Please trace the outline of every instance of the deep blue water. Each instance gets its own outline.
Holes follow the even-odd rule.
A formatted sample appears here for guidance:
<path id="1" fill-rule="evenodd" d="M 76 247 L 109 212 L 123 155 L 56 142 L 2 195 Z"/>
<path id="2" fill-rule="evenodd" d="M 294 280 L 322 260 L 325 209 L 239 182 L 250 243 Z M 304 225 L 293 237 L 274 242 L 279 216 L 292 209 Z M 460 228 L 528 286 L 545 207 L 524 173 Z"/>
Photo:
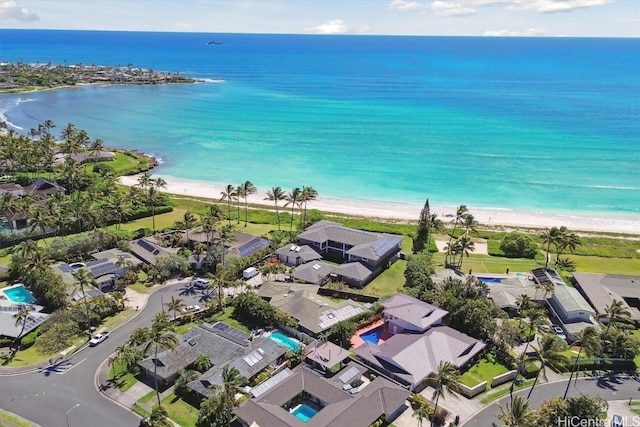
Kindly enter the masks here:
<path id="1" fill-rule="evenodd" d="M 375 328 L 364 333 L 360 334 L 360 338 L 364 341 L 369 342 L 375 345 L 378 345 L 378 343 L 384 332 L 384 325 Z"/>
<path id="2" fill-rule="evenodd" d="M 163 158 L 158 175 L 227 184 L 250 180 L 260 188 L 312 185 L 322 196 L 413 203 L 422 203 L 427 196 L 432 204 L 511 208 L 532 211 L 640 215 L 640 39 L 337 36 L 0 30 L 0 60 L 66 64 L 126 65 L 175 72 L 207 80 L 206 84 L 130 87 L 96 86 L 1 97 L 0 112 L 13 124 L 26 130 L 49 118 L 61 128 L 69 121 L 112 146 L 139 149 Z M 206 45 L 212 39 L 223 45 Z"/>

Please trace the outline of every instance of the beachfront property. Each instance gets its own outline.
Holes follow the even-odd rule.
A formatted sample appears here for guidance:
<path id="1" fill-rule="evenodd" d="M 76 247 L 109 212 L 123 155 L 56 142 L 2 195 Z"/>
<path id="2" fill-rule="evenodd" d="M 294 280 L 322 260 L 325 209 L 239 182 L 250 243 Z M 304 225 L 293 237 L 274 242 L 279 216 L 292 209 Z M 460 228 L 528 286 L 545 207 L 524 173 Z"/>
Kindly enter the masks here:
<path id="1" fill-rule="evenodd" d="M 360 337 L 360 343 L 354 350 L 358 360 L 406 387 L 411 391 L 418 391 L 423 388 L 425 379 L 436 374 L 440 362 L 449 362 L 459 369 L 463 368 L 485 348 L 485 343 L 447 326 L 442 326 L 442 320 L 448 312 L 437 307 L 406 295 L 398 294 L 383 303 L 386 323 Z"/>
<path id="2" fill-rule="evenodd" d="M 328 280 L 341 281 L 348 285 L 361 288 L 371 281 L 391 263 L 397 260 L 401 249 L 402 237 L 394 235 L 373 233 L 349 228 L 334 222 L 323 220 L 310 226 L 298 236 L 298 243 L 294 245 L 288 245 L 277 250 L 278 258 L 286 264 L 291 266 L 296 265 L 293 274 L 294 279 L 317 285 L 321 285 Z M 322 259 L 334 263 L 330 264 L 319 259 L 316 255 L 320 255 Z"/>
<path id="3" fill-rule="evenodd" d="M 595 310 L 598 315 L 604 315 L 608 306 L 612 304 L 614 300 L 621 302 L 624 309 L 629 312 L 629 320 L 636 322 L 640 322 L 640 276 L 619 275 L 613 274 L 574 273 L 572 280 L 575 286 Z M 603 319 L 606 323 L 609 319 Z"/>
<path id="4" fill-rule="evenodd" d="M 117 287 L 119 278 L 124 278 L 128 269 L 136 268 L 143 263 L 131 254 L 115 248 L 91 254 L 92 260 L 86 262 L 64 263 L 57 263 L 52 266 L 54 272 L 59 275 L 67 286 L 68 292 L 72 299 L 77 300 L 83 298 L 76 279 L 73 274 L 81 268 L 85 268 L 92 276 L 96 282 L 96 286 L 99 291 L 98 295 L 104 291 L 108 291 Z M 85 289 L 86 293 L 90 296 L 92 291 Z"/>
<path id="5" fill-rule="evenodd" d="M 242 426 L 338 427 L 351 426 L 369 426 L 381 417 L 390 422 L 394 419 L 406 408 L 405 401 L 409 396 L 409 392 L 381 376 L 371 380 L 359 366 L 349 364 L 331 378 L 326 378 L 303 364 L 292 370 L 285 370 L 251 390 L 252 397 L 233 410 Z"/>
<path id="6" fill-rule="evenodd" d="M 97 162 L 107 162 L 115 160 L 116 154 L 110 151 L 99 151 L 97 152 L 83 152 L 67 154 L 68 153 L 59 153 L 55 155 L 53 159 L 54 165 L 59 167 L 63 166 L 68 158 L 69 158 L 77 163 L 81 164 Z"/>
<path id="7" fill-rule="evenodd" d="M 22 331 L 22 336 L 30 332 L 43 323 L 49 315 L 41 312 L 45 307 L 36 304 L 36 299 L 26 287 L 22 284 L 17 284 L 0 289 L 0 336 L 14 338 L 19 337 Z M 23 306 L 28 306 L 31 311 L 24 325 L 24 331 L 22 328 L 22 322 L 16 324 L 16 319 L 14 316 Z"/>
<path id="8" fill-rule="evenodd" d="M 298 321 L 299 330 L 314 337 L 341 321 L 349 319 L 366 311 L 361 305 L 351 300 L 346 300 L 339 303 L 334 302 L 317 294 L 318 287 L 313 285 L 305 285 L 286 283 L 269 282 L 263 284 L 258 291 L 258 294 L 276 308 L 286 313 Z"/>
<path id="9" fill-rule="evenodd" d="M 216 392 L 210 386 L 222 384 L 220 375 L 224 367 L 228 365 L 237 368 L 242 375 L 249 380 L 265 369 L 275 369 L 284 362 L 284 356 L 289 348 L 264 335 L 252 339 L 251 335 L 220 322 L 213 324 L 204 323 L 193 327 L 182 337 L 179 346 L 173 351 L 162 351 L 158 353 L 157 358 L 152 354 L 144 359 L 138 364 L 151 379 L 156 378 L 156 369 L 158 382 L 166 386 L 171 385 L 179 375 L 179 370 L 189 366 L 201 355 L 206 355 L 211 359 L 212 367 L 196 380 L 188 384 L 188 387 L 203 397 L 208 397 Z"/>
<path id="10" fill-rule="evenodd" d="M 270 241 L 262 237 L 235 231 L 230 233 L 229 240 L 223 242 L 226 252 L 225 256 L 232 256 L 244 258 L 251 256 L 261 250 L 270 246 Z M 207 243 L 214 245 L 218 244 L 220 235 L 216 230 L 211 233 L 204 232 L 201 226 L 183 233 L 186 240 L 188 237 L 188 246 L 193 249 L 197 243 L 207 245 Z"/>
<path id="11" fill-rule="evenodd" d="M 46 200 L 52 195 L 57 193 L 66 194 L 65 188 L 54 182 L 41 178 L 37 178 L 29 185 L 25 187 L 19 184 L 14 183 L 0 184 L 0 196 L 6 194 L 10 194 L 15 198 L 31 197 L 35 199 L 34 206 L 46 206 Z M 18 210 L 14 211 L 4 210 L 0 215 L 6 219 L 8 227 L 14 230 L 26 228 L 28 225 L 28 221 L 31 216 L 28 210 Z"/>

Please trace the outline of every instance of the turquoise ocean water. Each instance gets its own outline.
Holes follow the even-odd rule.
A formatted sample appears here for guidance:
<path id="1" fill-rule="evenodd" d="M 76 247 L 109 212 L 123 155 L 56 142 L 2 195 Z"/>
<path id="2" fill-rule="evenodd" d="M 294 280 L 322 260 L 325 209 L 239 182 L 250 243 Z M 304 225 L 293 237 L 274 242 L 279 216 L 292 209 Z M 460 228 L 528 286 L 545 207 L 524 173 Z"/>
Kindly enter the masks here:
<path id="1" fill-rule="evenodd" d="M 174 72 L 207 80 L 199 84 L 162 86 L 95 86 L 0 97 L 0 112 L 9 123 L 26 131 L 49 118 L 61 129 L 69 121 L 112 146 L 138 149 L 158 156 L 164 161 L 155 173 L 169 177 L 226 184 L 250 180 L 261 189 L 311 185 L 324 197 L 422 204 L 427 196 L 432 204 L 506 208 L 521 210 L 640 217 L 640 39 L 407 37 L 219 34 L 0 30 L 0 60 L 66 64 L 128 65 Z M 206 45 L 213 39 L 222 45 Z"/>

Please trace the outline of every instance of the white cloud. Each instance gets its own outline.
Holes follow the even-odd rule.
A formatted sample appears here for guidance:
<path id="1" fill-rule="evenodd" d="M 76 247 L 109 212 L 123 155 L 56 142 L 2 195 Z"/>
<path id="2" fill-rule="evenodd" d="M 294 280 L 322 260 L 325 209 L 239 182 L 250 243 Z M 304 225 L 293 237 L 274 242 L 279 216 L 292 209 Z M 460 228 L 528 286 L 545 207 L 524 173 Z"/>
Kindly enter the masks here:
<path id="1" fill-rule="evenodd" d="M 20 6 L 13 0 L 0 0 L 0 19 L 8 19 L 26 22 L 31 22 L 39 20 L 38 16 L 34 13 L 30 12 L 25 8 Z"/>
<path id="2" fill-rule="evenodd" d="M 334 20 L 331 20 L 319 25 L 312 27 L 305 28 L 306 33 L 307 32 L 319 34 L 344 34 L 348 32 L 349 28 L 343 20 L 338 19 Z"/>
<path id="3" fill-rule="evenodd" d="M 476 14 L 477 12 L 475 9 L 469 8 L 459 3 L 444 1 L 436 0 L 429 5 L 430 9 L 437 15 L 442 16 L 466 16 Z"/>
<path id="4" fill-rule="evenodd" d="M 425 5 L 415 1 L 397 0 L 392 0 L 390 4 L 388 5 L 388 9 L 396 9 L 400 11 L 415 11 L 427 9 Z"/>
<path id="5" fill-rule="evenodd" d="M 568 12 L 577 9 L 586 8 L 605 5 L 613 2 L 613 0 L 533 0 L 531 1 L 523 1 L 523 6 L 527 9 L 540 13 Z"/>
<path id="6" fill-rule="evenodd" d="M 524 36 L 544 36 L 548 35 L 548 31 L 543 28 L 530 28 L 524 31 L 510 30 L 488 30 L 483 33 L 484 36 L 511 37 Z"/>

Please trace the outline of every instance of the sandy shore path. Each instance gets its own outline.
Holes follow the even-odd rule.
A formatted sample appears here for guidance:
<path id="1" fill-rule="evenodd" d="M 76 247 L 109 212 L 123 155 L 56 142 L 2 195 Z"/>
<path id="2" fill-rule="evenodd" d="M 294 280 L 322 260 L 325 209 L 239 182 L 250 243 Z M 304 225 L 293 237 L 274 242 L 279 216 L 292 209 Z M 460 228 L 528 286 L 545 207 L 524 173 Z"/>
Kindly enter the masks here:
<path id="1" fill-rule="evenodd" d="M 565 226 L 574 231 L 623 233 L 640 235 L 640 217 L 622 216 L 591 217 L 578 215 L 520 211 L 509 209 L 487 208 L 468 206 L 470 212 L 479 223 L 494 227 L 498 226 L 542 229 L 555 226 Z M 339 213 L 372 218 L 393 219 L 400 221 L 417 220 L 421 209 L 422 205 L 360 200 L 345 200 L 320 197 L 307 205 L 309 209 L 316 209 L 328 213 Z M 167 181 L 167 188 L 162 190 L 172 194 L 214 199 L 219 201 L 224 185 L 211 183 L 185 180 L 158 175 Z M 445 222 L 450 221 L 455 213 L 456 206 L 431 206 L 432 212 L 437 214 Z M 273 207 L 272 202 L 265 201 L 267 189 L 258 188 L 258 193 L 248 197 L 248 202 Z M 137 176 L 124 176 L 119 179 L 123 185 L 132 186 L 137 184 Z"/>

